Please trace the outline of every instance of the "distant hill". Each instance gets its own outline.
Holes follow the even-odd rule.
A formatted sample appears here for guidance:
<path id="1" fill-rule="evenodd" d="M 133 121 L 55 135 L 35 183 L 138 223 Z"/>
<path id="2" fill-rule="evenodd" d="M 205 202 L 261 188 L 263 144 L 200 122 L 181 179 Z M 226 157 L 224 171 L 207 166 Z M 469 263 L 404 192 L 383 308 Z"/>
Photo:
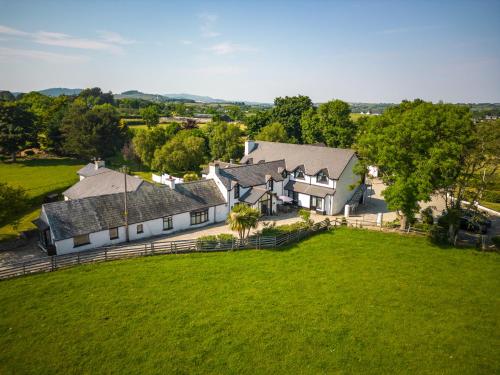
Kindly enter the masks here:
<path id="1" fill-rule="evenodd" d="M 73 89 L 67 88 L 48 88 L 50 89 L 39 90 L 38 92 L 45 95 L 54 97 L 62 95 L 77 95 L 83 90 L 78 88 Z"/>
<path id="2" fill-rule="evenodd" d="M 230 101 L 222 99 L 218 99 L 207 96 L 194 95 L 192 94 L 180 93 L 182 94 L 164 94 L 165 97 L 175 99 L 184 99 L 193 100 L 197 102 L 206 103 L 230 103 L 233 101 Z"/>

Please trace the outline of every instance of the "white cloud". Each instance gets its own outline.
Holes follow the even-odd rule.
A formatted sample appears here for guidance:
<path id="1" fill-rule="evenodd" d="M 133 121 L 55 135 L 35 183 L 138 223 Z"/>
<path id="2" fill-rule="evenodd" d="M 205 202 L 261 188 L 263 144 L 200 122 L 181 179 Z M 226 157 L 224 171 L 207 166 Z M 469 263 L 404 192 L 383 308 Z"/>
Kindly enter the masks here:
<path id="1" fill-rule="evenodd" d="M 23 36 L 28 35 L 30 34 L 19 30 L 2 25 L 0 25 L 0 34 L 5 34 L 15 36 Z"/>
<path id="2" fill-rule="evenodd" d="M 191 45 L 193 42 L 190 40 L 181 40 L 180 43 L 184 45 Z"/>
<path id="3" fill-rule="evenodd" d="M 29 59 L 38 60 L 51 63 L 74 63 L 87 61 L 89 59 L 87 57 L 79 55 L 70 55 L 50 52 L 37 50 L 25 49 L 21 49 L 0 47 L 0 60 L 4 61 L 21 60 Z"/>
<path id="4" fill-rule="evenodd" d="M 102 40 L 109 43 L 124 45 L 127 45 L 136 43 L 136 41 L 131 39 L 127 39 L 120 34 L 116 32 L 103 30 L 104 31 L 99 31 Z"/>
<path id="5" fill-rule="evenodd" d="M 256 51 L 256 49 L 248 46 L 237 44 L 236 44 L 229 42 L 222 42 L 224 43 L 219 43 L 206 48 L 205 49 L 205 50 L 210 51 L 218 55 L 225 55 L 234 53 L 239 52 L 247 52 Z"/>
<path id="6" fill-rule="evenodd" d="M 212 38 L 221 35 L 221 34 L 213 29 L 218 18 L 218 15 L 203 13 L 205 14 L 201 14 L 197 17 L 200 19 L 200 24 L 201 36 L 207 38 Z"/>
<path id="7" fill-rule="evenodd" d="M 134 43 L 135 41 L 127 39 L 115 32 L 107 31 L 99 31 L 100 37 L 99 39 L 78 38 L 64 33 L 44 31 L 31 32 L 27 32 L 11 28 L 0 24 L 0 34 L 12 36 L 26 39 L 38 44 L 69 48 L 91 50 L 98 50 L 114 52 L 122 52 L 122 46 L 125 45 Z"/>

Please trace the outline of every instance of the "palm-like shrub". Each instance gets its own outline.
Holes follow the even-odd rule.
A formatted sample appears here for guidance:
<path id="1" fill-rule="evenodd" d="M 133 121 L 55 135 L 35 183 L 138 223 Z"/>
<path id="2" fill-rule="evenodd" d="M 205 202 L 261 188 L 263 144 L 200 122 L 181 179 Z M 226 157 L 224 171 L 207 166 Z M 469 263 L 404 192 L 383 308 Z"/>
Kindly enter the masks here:
<path id="1" fill-rule="evenodd" d="M 228 217 L 227 222 L 231 230 L 237 231 L 240 239 L 246 238 L 249 234 L 251 229 L 257 227 L 259 216 L 260 218 L 260 213 L 258 210 L 246 205 L 238 204 L 233 207 Z"/>

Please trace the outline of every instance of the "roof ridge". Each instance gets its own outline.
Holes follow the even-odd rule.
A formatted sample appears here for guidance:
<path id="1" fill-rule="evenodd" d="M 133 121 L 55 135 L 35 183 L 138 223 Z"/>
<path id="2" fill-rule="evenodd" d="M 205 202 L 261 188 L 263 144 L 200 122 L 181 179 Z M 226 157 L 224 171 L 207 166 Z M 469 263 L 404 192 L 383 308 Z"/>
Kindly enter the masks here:
<path id="1" fill-rule="evenodd" d="M 277 159 L 279 160 L 268 161 L 260 163 L 247 164 L 243 164 L 232 167 L 225 168 L 222 170 L 226 171 L 230 169 L 234 169 L 244 167 L 250 167 L 260 165 L 264 165 L 278 162 L 285 161 L 285 159 Z"/>

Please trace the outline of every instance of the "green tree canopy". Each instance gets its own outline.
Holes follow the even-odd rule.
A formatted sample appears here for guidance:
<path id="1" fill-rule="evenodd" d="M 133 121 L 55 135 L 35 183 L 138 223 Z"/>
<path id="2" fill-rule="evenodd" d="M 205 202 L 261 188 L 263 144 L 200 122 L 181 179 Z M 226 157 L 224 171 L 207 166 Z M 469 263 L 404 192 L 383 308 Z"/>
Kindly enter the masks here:
<path id="1" fill-rule="evenodd" d="M 0 151 L 11 155 L 13 161 L 15 161 L 17 152 L 33 144 L 36 140 L 36 136 L 35 117 L 24 104 L 16 102 L 0 101 Z"/>
<path id="2" fill-rule="evenodd" d="M 316 109 L 310 109 L 304 113 L 301 120 L 302 134 L 304 143 L 312 144 L 321 142 L 326 144 L 331 147 L 348 148 L 352 146 L 356 135 L 357 129 L 356 124 L 350 118 L 350 108 L 349 104 L 340 100 L 334 100 L 322 104 Z"/>
<path id="3" fill-rule="evenodd" d="M 244 149 L 240 127 L 236 124 L 221 122 L 216 123 L 211 123 L 209 127 L 208 136 L 210 150 L 212 159 L 219 159 L 227 161 L 231 159 L 241 158 Z"/>
<path id="4" fill-rule="evenodd" d="M 12 221 L 12 218 L 18 215 L 25 209 L 28 207 L 28 198 L 25 192 L 22 188 L 14 187 L 0 181 L 0 225 L 8 221 Z"/>
<path id="5" fill-rule="evenodd" d="M 205 139 L 201 137 L 193 135 L 192 131 L 182 130 L 165 144 L 160 149 L 156 150 L 152 165 L 154 169 L 160 172 L 167 172 L 171 174 L 176 173 L 198 170 L 200 165 L 205 161 L 206 153 L 206 148 Z"/>
<path id="6" fill-rule="evenodd" d="M 473 126 L 469 109 L 462 106 L 447 104 L 434 104 L 416 100 L 412 102 L 403 101 L 400 105 L 387 109 L 383 115 L 370 118 L 362 130 L 357 146 L 362 162 L 360 170 L 366 171 L 366 165 L 377 165 L 381 172 L 381 178 L 387 186 L 383 194 L 389 208 L 396 210 L 402 214 L 404 219 L 412 219 L 419 208 L 419 201 L 429 201 L 432 194 L 453 184 L 461 167 L 467 148 L 472 144 Z M 402 227 L 407 223 L 402 219 Z"/>
<path id="7" fill-rule="evenodd" d="M 3 90 L 1 90 L 0 93 L 0 101 L 13 101 L 16 99 L 14 95 L 9 91 Z"/>
<path id="8" fill-rule="evenodd" d="M 161 148 L 167 141 L 173 137 L 173 134 L 169 134 L 168 130 L 160 126 L 141 130 L 137 132 L 133 138 L 133 143 L 135 152 L 143 164 L 149 167 L 152 167 L 152 162 L 154 158 L 155 151 Z"/>
<path id="9" fill-rule="evenodd" d="M 157 106 L 153 105 L 149 105 L 148 107 L 143 108 L 139 110 L 140 115 L 143 119 L 148 127 L 152 127 L 156 126 L 159 122 L 160 115 Z"/>
<path id="10" fill-rule="evenodd" d="M 84 101 L 76 99 L 69 108 L 63 119 L 62 131 L 64 138 L 63 148 L 66 153 L 88 159 L 95 157 L 107 157 L 112 156 L 121 150 L 128 136 L 127 129 L 119 125 L 119 116 L 115 108 L 109 104 L 97 105 L 89 109 Z"/>
<path id="11" fill-rule="evenodd" d="M 274 107 L 272 111 L 272 115 L 273 121 L 281 123 L 284 127 L 290 141 L 298 143 L 302 142 L 302 138 L 300 122 L 303 113 L 312 108 L 313 106 L 311 99 L 307 96 L 298 95 L 300 96 L 288 97 L 277 97 L 274 101 Z"/>
<path id="12" fill-rule="evenodd" d="M 259 133 L 261 129 L 265 126 L 270 124 L 272 120 L 272 114 L 271 110 L 259 110 L 253 114 L 246 117 L 245 122 L 247 129 L 248 135 L 252 137 Z"/>
<path id="13" fill-rule="evenodd" d="M 289 141 L 287 133 L 283 125 L 277 122 L 268 125 L 262 128 L 260 132 L 256 135 L 255 139 L 257 140 L 275 142 L 281 142 L 285 143 Z"/>

